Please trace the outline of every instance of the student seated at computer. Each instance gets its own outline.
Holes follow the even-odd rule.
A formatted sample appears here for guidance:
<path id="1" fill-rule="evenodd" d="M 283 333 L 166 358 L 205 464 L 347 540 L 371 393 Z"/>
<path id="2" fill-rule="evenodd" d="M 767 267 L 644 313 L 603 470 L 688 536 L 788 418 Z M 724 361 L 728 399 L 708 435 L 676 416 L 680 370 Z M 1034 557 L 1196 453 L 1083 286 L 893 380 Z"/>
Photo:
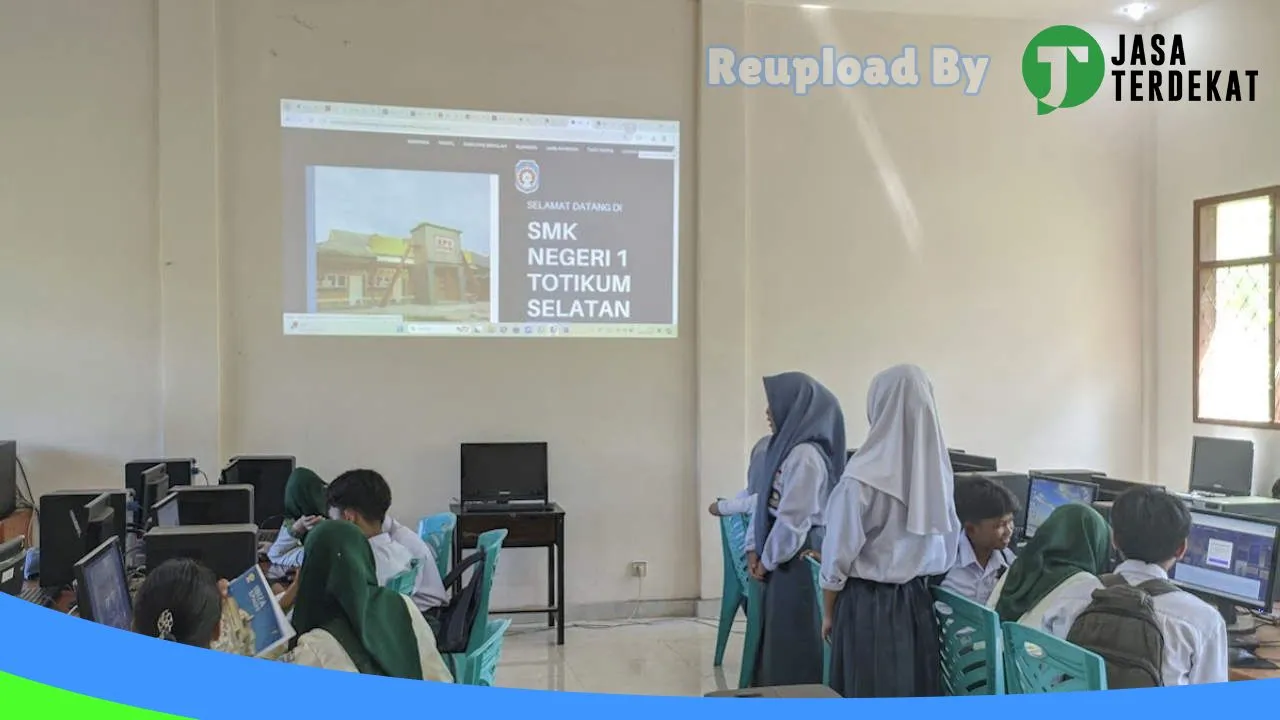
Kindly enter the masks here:
<path id="1" fill-rule="evenodd" d="M 134 631 L 140 634 L 201 648 L 208 649 L 219 639 L 223 604 L 226 588 L 211 570 L 191 559 L 172 559 L 163 563 L 149 573 L 133 600 Z"/>
<path id="2" fill-rule="evenodd" d="M 362 528 L 344 521 L 327 521 L 318 525 L 306 534 L 304 562 L 297 579 L 297 598 L 293 608 L 292 625 L 298 634 L 284 661 L 311 667 L 400 678 L 450 682 L 454 681 L 436 647 L 435 635 L 410 598 L 382 586 L 377 574 L 373 549 Z"/>
<path id="3" fill-rule="evenodd" d="M 317 474 L 305 467 L 298 467 L 290 474 L 285 487 L 285 509 L 284 520 L 277 537 L 266 554 L 273 566 L 292 570 L 300 567 L 303 561 L 303 542 L 306 532 L 328 516 L 328 507 L 326 497 L 327 485 Z"/>
<path id="4" fill-rule="evenodd" d="M 714 502 L 709 506 L 709 513 L 713 516 L 747 515 L 753 511 L 757 501 L 756 497 L 748 487 L 738 492 L 733 498 Z M 772 435 L 770 434 L 759 439 L 751 451 L 747 477 L 750 478 L 751 466 L 763 459 Z"/>
<path id="5" fill-rule="evenodd" d="M 1035 534 L 998 583 L 986 605 L 994 608 L 1003 622 L 1017 622 L 1064 639 L 1077 615 L 1073 606 L 1063 600 L 1081 596 L 1088 597 L 1092 591 L 1103 587 L 1097 576 L 1105 572 L 1110 556 L 1110 529 L 1101 515 L 1091 507 L 1079 504 L 1067 504 L 1056 508 L 1036 530 Z"/>
<path id="6" fill-rule="evenodd" d="M 965 531 L 960 539 L 956 564 L 945 576 L 942 587 L 980 604 L 986 604 L 997 583 L 1013 561 L 1013 553 L 1007 549 L 1013 536 L 1014 516 L 1018 509 L 1018 503 L 1012 492 L 1001 484 L 986 477 L 956 478 L 954 495 L 957 515 Z"/>
<path id="7" fill-rule="evenodd" d="M 1163 641 L 1164 653 L 1159 669 L 1165 686 L 1226 682 L 1228 678 L 1228 635 L 1225 621 L 1219 611 L 1199 598 L 1174 586 L 1169 579 L 1169 572 L 1187 551 L 1192 522 L 1190 512 L 1179 498 L 1154 487 L 1139 487 L 1125 491 L 1114 502 L 1111 512 L 1112 531 L 1115 545 L 1125 558 L 1111 575 L 1102 577 L 1103 584 L 1114 585 L 1118 579 L 1147 593 Z M 1081 585 L 1059 598 L 1056 611 L 1070 624 L 1099 599 Z M 1138 657 L 1144 649 L 1116 647 L 1117 653 Z M 1067 639 L 1083 637 L 1078 626 Z M 1107 658 L 1106 648 L 1089 647 Z M 1139 647 L 1148 643 L 1135 642 Z"/>
<path id="8" fill-rule="evenodd" d="M 440 576 L 433 552 L 417 534 L 394 520 L 388 513 L 392 500 L 391 488 L 381 475 L 373 470 L 357 469 L 342 474 L 332 482 L 326 491 L 330 517 L 351 521 L 365 534 L 374 553 L 378 583 L 384 585 L 392 578 L 408 569 L 415 558 L 419 561 L 417 581 L 412 598 L 418 609 L 429 616 L 428 620 L 434 623 L 436 614 L 449 603 L 449 595 Z"/>

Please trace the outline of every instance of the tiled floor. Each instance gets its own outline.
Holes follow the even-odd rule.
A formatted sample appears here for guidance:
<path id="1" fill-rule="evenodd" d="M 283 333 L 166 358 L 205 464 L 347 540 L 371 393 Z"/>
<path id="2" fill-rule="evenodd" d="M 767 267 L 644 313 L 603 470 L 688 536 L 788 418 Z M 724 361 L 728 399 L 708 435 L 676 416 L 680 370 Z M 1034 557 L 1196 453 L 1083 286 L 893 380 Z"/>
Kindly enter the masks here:
<path id="1" fill-rule="evenodd" d="M 554 631 L 534 626 L 512 627 L 506 636 L 496 680 L 499 687 L 605 693 L 680 696 L 701 696 L 708 692 L 736 686 L 741 663 L 742 641 L 741 624 L 731 634 L 722 669 L 712 667 L 716 634 L 715 623 L 709 620 L 670 619 L 632 622 L 572 625 L 567 628 L 565 646 L 556 646 Z"/>

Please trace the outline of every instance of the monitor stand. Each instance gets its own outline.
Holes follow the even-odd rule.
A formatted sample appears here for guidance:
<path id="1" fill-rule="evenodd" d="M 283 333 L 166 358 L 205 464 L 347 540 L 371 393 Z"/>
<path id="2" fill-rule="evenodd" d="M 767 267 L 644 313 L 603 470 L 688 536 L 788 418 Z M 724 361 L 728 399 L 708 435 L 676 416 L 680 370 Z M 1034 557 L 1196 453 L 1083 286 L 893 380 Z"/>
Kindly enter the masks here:
<path id="1" fill-rule="evenodd" d="M 1244 669 L 1280 669 L 1275 663 L 1257 656 L 1253 652 L 1262 645 L 1256 636 L 1256 621 L 1249 615 L 1241 616 L 1233 602 L 1217 598 L 1204 598 L 1217 608 L 1227 624 L 1228 632 L 1228 667 Z M 1245 618 L 1250 622 L 1240 622 Z"/>

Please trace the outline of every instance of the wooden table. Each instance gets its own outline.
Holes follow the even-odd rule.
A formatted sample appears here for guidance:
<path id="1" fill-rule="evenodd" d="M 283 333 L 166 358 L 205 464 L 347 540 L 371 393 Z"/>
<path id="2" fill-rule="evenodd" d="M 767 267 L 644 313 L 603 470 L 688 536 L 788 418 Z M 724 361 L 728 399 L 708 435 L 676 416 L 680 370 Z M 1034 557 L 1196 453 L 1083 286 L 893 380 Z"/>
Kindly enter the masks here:
<path id="1" fill-rule="evenodd" d="M 1261 644 L 1253 653 L 1259 657 L 1280 665 L 1280 628 L 1270 625 L 1259 625 L 1256 630 L 1256 638 Z M 1229 668 L 1229 681 L 1238 681 L 1280 678 L 1280 669 Z"/>
<path id="2" fill-rule="evenodd" d="M 460 504 L 453 504 L 450 509 L 458 518 L 453 554 L 453 567 L 461 562 L 463 548 L 475 548 L 480 533 L 496 529 L 505 529 L 509 532 L 503 543 L 503 548 L 547 548 L 548 602 L 546 607 L 510 609 L 490 609 L 490 614 L 547 614 L 549 625 L 557 630 L 557 645 L 564 645 L 565 623 L 565 537 L 564 533 L 565 511 L 557 504 L 551 503 L 549 508 L 538 510 L 521 510 L 514 506 L 505 510 L 488 509 L 480 511 L 465 509 Z"/>

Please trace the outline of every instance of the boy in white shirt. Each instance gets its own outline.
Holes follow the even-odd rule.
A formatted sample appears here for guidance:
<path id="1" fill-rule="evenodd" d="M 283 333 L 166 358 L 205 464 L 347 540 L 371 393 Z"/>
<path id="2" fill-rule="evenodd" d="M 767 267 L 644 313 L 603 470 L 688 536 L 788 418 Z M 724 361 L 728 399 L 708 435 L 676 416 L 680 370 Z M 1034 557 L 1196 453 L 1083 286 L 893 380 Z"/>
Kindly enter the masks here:
<path id="1" fill-rule="evenodd" d="M 413 559 L 419 559 L 418 576 L 412 598 L 416 607 L 429 619 L 449 602 L 449 594 L 444 587 L 433 552 L 415 533 L 397 522 L 387 514 L 392 501 L 390 487 L 383 477 L 373 470 L 359 469 L 343 473 L 328 486 L 327 496 L 331 517 L 346 520 L 358 526 L 368 538 L 375 557 L 377 578 L 383 586 L 392 578 L 408 569 Z"/>
<path id="2" fill-rule="evenodd" d="M 1124 492 L 1114 502 L 1111 513 L 1113 542 L 1125 559 L 1114 572 L 1133 586 L 1151 580 L 1168 580 L 1169 573 L 1187 552 L 1191 523 L 1190 513 L 1179 498 L 1156 487 L 1138 487 Z M 1161 669 L 1163 685 L 1170 686 L 1226 682 L 1228 678 L 1228 644 L 1226 623 L 1219 611 L 1191 593 L 1176 590 L 1150 596 L 1154 613 L 1164 641 L 1164 656 Z M 1065 626 L 1070 627 L 1092 600 L 1092 589 L 1085 588 L 1061 598 L 1055 613 L 1067 618 Z"/>
<path id="3" fill-rule="evenodd" d="M 1008 548 L 1013 534 L 1015 513 L 1018 509 L 1017 498 L 1003 485 L 984 476 L 956 478 L 954 492 L 956 512 L 965 532 L 959 542 L 957 562 L 941 582 L 942 587 L 981 605 L 985 605 L 998 581 L 1013 561 L 1013 554 Z"/>

